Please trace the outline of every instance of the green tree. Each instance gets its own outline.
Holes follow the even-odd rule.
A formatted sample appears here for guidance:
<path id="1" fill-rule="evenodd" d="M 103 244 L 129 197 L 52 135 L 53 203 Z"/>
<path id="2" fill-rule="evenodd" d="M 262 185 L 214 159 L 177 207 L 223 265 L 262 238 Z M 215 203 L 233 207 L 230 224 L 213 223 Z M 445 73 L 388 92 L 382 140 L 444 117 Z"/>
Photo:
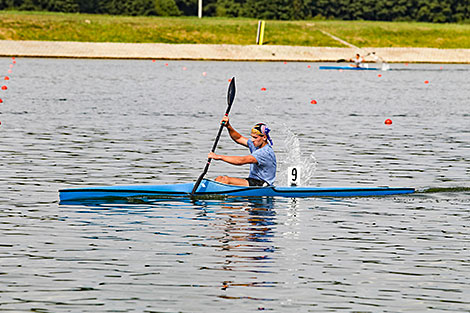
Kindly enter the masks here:
<path id="1" fill-rule="evenodd" d="M 42 7 L 41 3 L 38 3 L 38 1 L 30 0 L 25 0 L 20 2 L 23 2 L 17 7 L 19 10 L 32 11 L 39 11 L 44 9 L 44 7 Z"/>
<path id="2" fill-rule="evenodd" d="M 177 6 L 184 16 L 197 16 L 198 12 L 198 0 L 175 0 L 175 2 Z"/>
<path id="3" fill-rule="evenodd" d="M 79 7 L 79 11 L 83 13 L 98 13 L 99 11 L 99 1 L 93 0 L 77 0 L 77 3 Z"/>
<path id="4" fill-rule="evenodd" d="M 288 20 L 305 19 L 313 17 L 321 17 L 333 19 L 354 20 L 376 20 L 391 21 L 410 20 L 439 23 L 458 22 L 470 21 L 470 0 L 203 0 L 203 15 L 208 16 L 251 17 L 261 19 L 273 19 Z M 198 12 L 198 0 L 0 0 L 0 9 L 41 10 L 64 12 L 78 12 L 132 15 L 175 15 L 196 16 Z"/>
<path id="5" fill-rule="evenodd" d="M 155 0 L 155 11 L 157 15 L 162 16 L 177 16 L 181 15 L 181 12 L 177 6 L 174 0 Z"/>
<path id="6" fill-rule="evenodd" d="M 155 5 L 154 0 L 102 0 L 100 4 L 100 13 L 103 13 L 115 15 L 129 15 L 133 16 L 142 15 L 155 15 Z"/>
<path id="7" fill-rule="evenodd" d="M 313 16 L 322 16 L 326 18 L 339 18 L 337 15 L 338 7 L 337 9 L 338 4 L 337 1 L 323 0 L 317 0 L 315 4 L 315 9 L 312 13 Z"/>
<path id="8" fill-rule="evenodd" d="M 236 17 L 240 16 L 241 12 L 242 6 L 244 3 L 244 1 L 229 0 L 218 0 L 217 3 L 216 12 L 216 16 L 232 17 Z"/>
<path id="9" fill-rule="evenodd" d="M 453 18 L 455 22 L 457 22 L 470 21 L 470 0 L 464 0 L 460 1 L 456 1 L 452 4 Z"/>
<path id="10" fill-rule="evenodd" d="M 247 0 L 242 11 L 244 16 L 262 19 L 272 19 L 287 20 L 292 18 L 291 1 L 287 0 Z"/>
<path id="11" fill-rule="evenodd" d="M 0 0 L 0 9 L 3 10 L 3 9 L 16 8 L 20 7 L 23 3 L 23 0 Z"/>
<path id="12" fill-rule="evenodd" d="M 63 12 L 70 13 L 75 13 L 79 12 L 79 7 L 78 3 L 74 0 L 54 0 L 56 1 L 51 1 L 49 2 L 50 4 L 48 8 L 49 11 Z"/>

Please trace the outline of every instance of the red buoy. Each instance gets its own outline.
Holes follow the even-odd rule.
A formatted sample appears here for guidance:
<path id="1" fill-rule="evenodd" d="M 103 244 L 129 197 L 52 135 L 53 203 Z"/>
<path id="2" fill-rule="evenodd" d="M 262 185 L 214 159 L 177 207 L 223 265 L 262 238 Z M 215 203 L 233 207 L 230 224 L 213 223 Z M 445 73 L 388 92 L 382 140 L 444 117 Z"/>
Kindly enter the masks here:
<path id="1" fill-rule="evenodd" d="M 8 80 L 11 79 L 7 76 L 5 76 L 4 80 Z"/>
<path id="2" fill-rule="evenodd" d="M 3 101 L 0 97 L 0 103 L 3 103 Z"/>
<path id="3" fill-rule="evenodd" d="M 392 120 L 390 119 L 386 119 L 384 123 L 387 125 L 391 125 L 392 124 Z"/>
<path id="4" fill-rule="evenodd" d="M 378 74 L 379 79 L 381 76 L 382 78 L 382 74 Z"/>
<path id="5" fill-rule="evenodd" d="M 311 104 L 317 104 L 317 101 L 315 100 L 311 100 Z"/>
<path id="6" fill-rule="evenodd" d="M 430 82 L 427 80 L 425 80 L 424 83 L 427 84 Z"/>
<path id="7" fill-rule="evenodd" d="M 266 91 L 266 89 L 267 88 L 263 87 L 262 86 L 261 91 Z"/>
<path id="8" fill-rule="evenodd" d="M 3 90 L 7 90 L 7 85 L 6 87 L 5 85 L 0 88 Z"/>

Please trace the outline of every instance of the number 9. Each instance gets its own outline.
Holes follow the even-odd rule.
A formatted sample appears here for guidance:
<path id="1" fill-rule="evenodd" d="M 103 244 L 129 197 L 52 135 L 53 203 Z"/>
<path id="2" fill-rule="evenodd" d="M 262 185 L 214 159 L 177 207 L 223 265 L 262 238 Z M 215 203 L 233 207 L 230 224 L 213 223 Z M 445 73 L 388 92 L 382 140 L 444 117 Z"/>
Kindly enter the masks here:
<path id="1" fill-rule="evenodd" d="M 291 172 L 292 182 L 297 182 L 298 177 L 298 173 L 297 168 L 293 167 Z"/>

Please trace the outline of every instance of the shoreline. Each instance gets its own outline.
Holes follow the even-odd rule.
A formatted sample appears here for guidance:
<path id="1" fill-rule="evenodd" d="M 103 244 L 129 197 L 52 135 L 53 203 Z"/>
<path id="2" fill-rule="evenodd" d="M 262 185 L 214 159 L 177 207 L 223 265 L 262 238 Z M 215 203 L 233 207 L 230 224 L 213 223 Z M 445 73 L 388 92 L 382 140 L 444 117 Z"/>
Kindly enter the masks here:
<path id="1" fill-rule="evenodd" d="M 340 60 L 347 60 L 357 53 L 364 55 L 372 52 L 389 63 L 445 63 L 470 64 L 470 49 L 405 48 L 361 48 L 307 47 L 303 46 L 249 45 L 223 45 L 189 44 L 137 43 L 108 43 L 49 41 L 20 41 L 0 40 L 0 57 L 27 57 L 50 58 L 126 59 L 184 60 L 229 61 L 284 61 L 307 62 L 336 62 Z M 374 62 L 373 56 L 368 56 L 365 61 Z"/>

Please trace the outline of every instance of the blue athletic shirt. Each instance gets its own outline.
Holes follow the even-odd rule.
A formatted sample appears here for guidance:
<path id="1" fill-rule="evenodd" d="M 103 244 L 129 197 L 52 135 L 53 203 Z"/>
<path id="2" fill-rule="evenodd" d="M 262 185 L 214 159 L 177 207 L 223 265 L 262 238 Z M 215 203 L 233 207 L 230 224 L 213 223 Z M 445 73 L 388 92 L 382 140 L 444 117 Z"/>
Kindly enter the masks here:
<path id="1" fill-rule="evenodd" d="M 271 185 L 274 183 L 276 176 L 276 171 L 277 163 L 275 154 L 271 146 L 268 144 L 261 148 L 256 148 L 251 139 L 249 139 L 247 143 L 250 150 L 252 156 L 254 156 L 258 163 L 254 163 L 250 164 L 250 171 L 249 178 L 252 178 L 265 181 Z"/>

